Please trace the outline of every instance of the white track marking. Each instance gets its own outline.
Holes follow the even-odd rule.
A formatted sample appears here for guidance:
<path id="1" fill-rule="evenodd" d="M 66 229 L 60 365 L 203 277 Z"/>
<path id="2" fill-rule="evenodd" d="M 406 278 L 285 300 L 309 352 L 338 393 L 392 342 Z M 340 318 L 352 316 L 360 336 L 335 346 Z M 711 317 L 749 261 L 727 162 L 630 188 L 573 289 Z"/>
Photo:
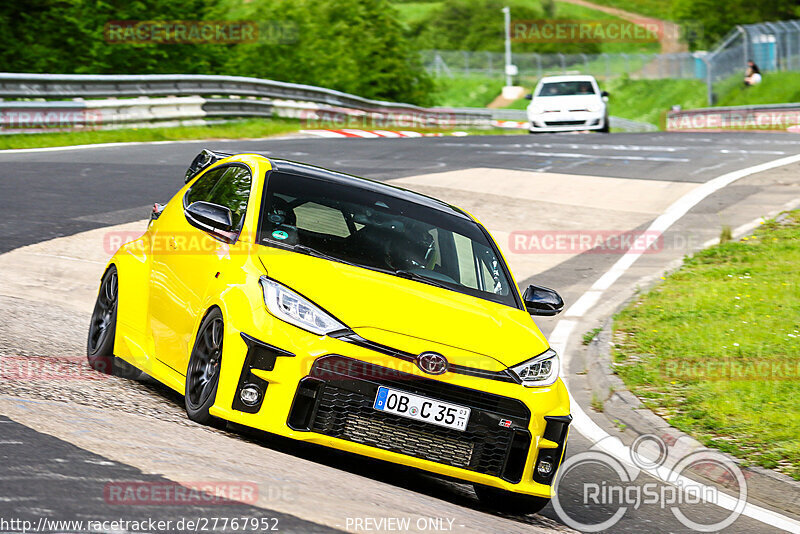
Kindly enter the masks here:
<path id="1" fill-rule="evenodd" d="M 520 151 L 495 151 L 494 154 L 505 155 L 527 155 L 531 156 L 572 158 L 577 159 L 605 159 L 618 160 L 641 161 L 672 162 L 690 162 L 690 158 L 684 158 L 656 156 L 604 155 L 600 154 L 592 155 L 581 153 L 558 152 Z"/>
<path id="2" fill-rule="evenodd" d="M 344 138 L 348 137 L 339 132 L 330 130 L 300 130 L 300 133 L 309 134 L 321 137 L 332 138 Z"/>
<path id="3" fill-rule="evenodd" d="M 341 133 L 342 132 L 354 135 L 365 138 L 377 138 L 381 136 L 371 131 L 358 129 L 341 129 Z"/>
<path id="4" fill-rule="evenodd" d="M 394 138 L 405 137 L 401 133 L 396 131 L 378 130 L 373 130 L 373 132 L 379 135 L 385 137 Z"/>
<path id="5" fill-rule="evenodd" d="M 705 183 L 685 195 L 676 201 L 650 225 L 646 232 L 664 232 L 692 208 L 707 197 L 739 179 L 758 173 L 779 167 L 800 162 L 800 155 L 795 155 L 724 174 Z M 642 253 L 629 250 L 603 275 L 567 310 L 566 315 L 570 317 L 580 317 L 586 314 L 612 284 L 620 278 Z M 590 418 L 570 393 L 571 409 L 574 420 L 572 426 L 593 443 L 602 441 L 601 446 L 605 451 L 623 462 L 628 462 L 630 457 L 630 449 L 618 441 L 605 439 L 611 436 Z M 742 512 L 743 515 L 786 531 L 800 533 L 800 522 L 770 510 L 748 503 Z M 562 319 L 556 325 L 550 337 L 550 344 L 562 357 L 562 370 L 567 370 L 569 361 L 569 354 L 566 350 L 569 339 L 577 324 L 576 319 Z M 720 493 L 720 501 L 714 504 L 728 510 L 734 510 L 738 500 Z M 666 483 L 664 473 L 650 469 L 649 474 Z M 702 488 L 702 484 L 692 481 L 695 486 Z M 566 382 L 567 376 L 565 372 L 563 375 Z"/>

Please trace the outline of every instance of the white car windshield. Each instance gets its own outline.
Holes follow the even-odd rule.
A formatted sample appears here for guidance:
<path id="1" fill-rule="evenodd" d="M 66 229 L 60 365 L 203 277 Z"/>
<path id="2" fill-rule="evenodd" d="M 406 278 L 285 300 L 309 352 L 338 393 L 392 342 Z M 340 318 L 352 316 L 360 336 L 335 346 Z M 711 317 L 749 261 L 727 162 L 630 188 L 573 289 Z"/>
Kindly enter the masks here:
<path id="1" fill-rule="evenodd" d="M 589 95 L 596 94 L 593 85 L 590 81 L 563 81 L 561 82 L 552 82 L 543 84 L 537 96 L 539 97 L 558 96 Z"/>

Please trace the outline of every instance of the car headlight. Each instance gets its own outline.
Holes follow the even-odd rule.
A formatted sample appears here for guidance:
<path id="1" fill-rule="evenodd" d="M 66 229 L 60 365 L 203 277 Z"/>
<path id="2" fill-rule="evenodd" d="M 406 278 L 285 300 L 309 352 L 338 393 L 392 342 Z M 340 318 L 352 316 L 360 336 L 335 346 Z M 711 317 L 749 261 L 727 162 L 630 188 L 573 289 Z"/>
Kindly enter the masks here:
<path id="1" fill-rule="evenodd" d="M 262 275 L 260 281 L 263 291 L 265 304 L 270 313 L 276 317 L 295 326 L 319 335 L 326 335 L 335 331 L 346 329 L 347 327 L 302 296 L 283 285 Z"/>
<path id="2" fill-rule="evenodd" d="M 534 104 L 535 105 L 531 105 L 528 109 L 532 114 L 538 115 L 544 113 L 544 107 L 540 105 Z"/>
<path id="3" fill-rule="evenodd" d="M 588 106 L 588 110 L 591 112 L 597 112 L 602 111 L 603 107 L 603 104 L 599 103 L 595 103 Z"/>
<path id="4" fill-rule="evenodd" d="M 511 371 L 521 380 L 523 385 L 529 387 L 536 387 L 552 385 L 558 377 L 560 364 L 558 354 L 552 349 L 548 349 L 547 351 L 529 360 L 510 368 Z"/>

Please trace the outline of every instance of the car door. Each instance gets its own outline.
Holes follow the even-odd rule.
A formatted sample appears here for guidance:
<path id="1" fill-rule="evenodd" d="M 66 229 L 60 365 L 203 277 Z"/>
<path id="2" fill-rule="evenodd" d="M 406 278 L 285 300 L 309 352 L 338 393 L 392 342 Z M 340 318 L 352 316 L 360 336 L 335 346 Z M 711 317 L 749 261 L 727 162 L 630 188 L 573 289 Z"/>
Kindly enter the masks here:
<path id="1" fill-rule="evenodd" d="M 241 164 L 232 164 L 211 169 L 201 176 L 186 193 L 181 204 L 172 205 L 162 213 L 154 230 L 153 242 L 154 246 L 152 263 L 149 324 L 157 359 L 179 373 L 185 375 L 196 323 L 206 310 L 203 308 L 207 289 L 226 261 L 230 261 L 230 246 L 238 237 L 247 207 L 252 179 L 251 169 Z M 232 212 L 233 231 L 229 233 L 211 232 L 194 222 L 186 212 L 188 206 L 200 200 L 228 207 Z"/>

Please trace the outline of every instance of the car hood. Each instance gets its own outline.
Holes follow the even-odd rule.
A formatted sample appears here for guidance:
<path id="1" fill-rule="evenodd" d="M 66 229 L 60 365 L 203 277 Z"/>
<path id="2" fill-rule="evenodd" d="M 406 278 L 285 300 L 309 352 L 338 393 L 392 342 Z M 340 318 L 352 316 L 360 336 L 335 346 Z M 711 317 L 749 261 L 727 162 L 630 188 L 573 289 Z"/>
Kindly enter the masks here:
<path id="1" fill-rule="evenodd" d="M 548 347 L 547 341 L 526 311 L 415 281 L 337 262 L 270 247 L 260 247 L 259 256 L 268 276 L 294 290 L 324 309 L 364 338 L 397 349 L 417 354 L 427 350 L 440 352 L 455 364 L 495 371 L 520 363 L 545 351 Z"/>
<path id="2" fill-rule="evenodd" d="M 546 111 L 552 111 L 554 110 L 563 111 L 588 109 L 591 106 L 596 106 L 604 103 L 599 95 L 593 94 L 588 95 L 571 95 L 565 96 L 537 97 L 532 100 L 531 106 L 536 105 L 543 108 Z"/>

